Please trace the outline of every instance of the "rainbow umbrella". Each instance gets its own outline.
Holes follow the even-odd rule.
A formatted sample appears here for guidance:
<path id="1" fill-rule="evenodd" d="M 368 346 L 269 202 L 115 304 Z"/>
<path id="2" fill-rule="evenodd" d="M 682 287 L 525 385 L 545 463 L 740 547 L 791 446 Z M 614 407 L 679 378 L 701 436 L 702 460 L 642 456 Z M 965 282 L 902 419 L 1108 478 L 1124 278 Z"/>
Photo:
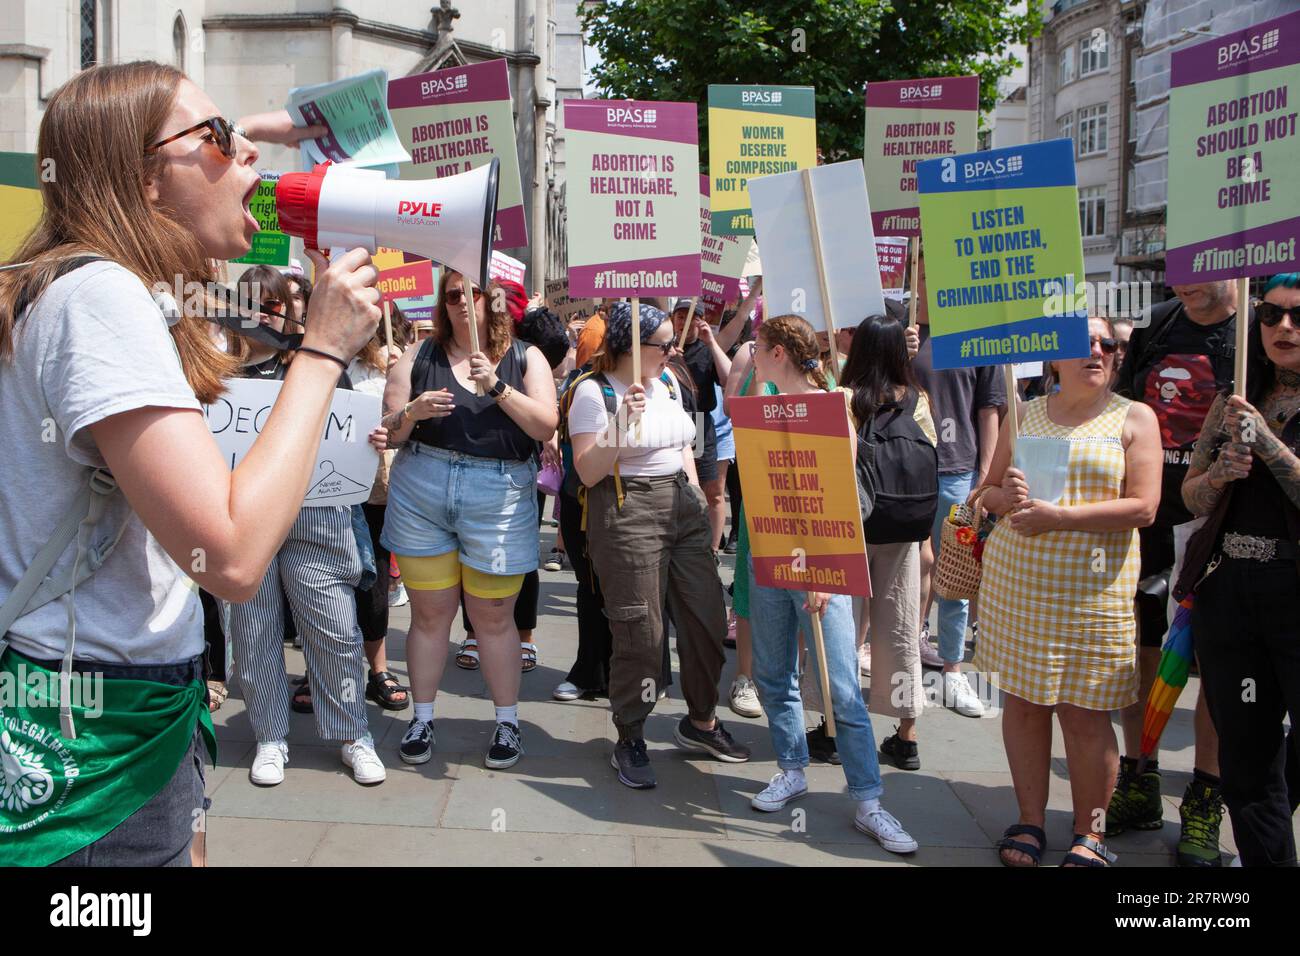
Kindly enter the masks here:
<path id="1" fill-rule="evenodd" d="M 1162 652 L 1157 675 L 1150 691 L 1144 716 L 1139 759 L 1139 766 L 1144 767 L 1147 760 L 1154 752 L 1179 696 L 1186 684 L 1194 655 L 1190 619 L 1193 597 L 1189 594 L 1178 603 Z"/>

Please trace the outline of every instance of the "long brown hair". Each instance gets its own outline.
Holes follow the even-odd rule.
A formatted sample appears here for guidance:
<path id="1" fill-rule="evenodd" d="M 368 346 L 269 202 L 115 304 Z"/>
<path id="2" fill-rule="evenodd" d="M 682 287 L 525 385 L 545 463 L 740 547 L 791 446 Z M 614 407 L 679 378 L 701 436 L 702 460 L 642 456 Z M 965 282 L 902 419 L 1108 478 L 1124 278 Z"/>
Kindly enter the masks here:
<path id="1" fill-rule="evenodd" d="M 810 324 L 800 316 L 788 314 L 766 319 L 758 329 L 757 336 L 769 349 L 779 345 L 785 348 L 789 361 L 802 371 L 809 381 L 821 390 L 828 390 L 829 384 L 822 367 L 820 345 Z"/>
<path id="2" fill-rule="evenodd" d="M 382 320 L 374 335 L 362 348 L 357 357 L 362 364 L 376 371 L 386 373 L 388 369 L 387 362 L 387 337 Z M 390 320 L 393 344 L 403 351 L 411 333 L 411 325 L 406 319 L 400 308 L 390 304 Z"/>
<path id="3" fill-rule="evenodd" d="M 160 283 L 173 290 L 177 282 L 207 284 L 214 279 L 214 267 L 188 227 L 175 219 L 173 211 L 149 201 L 145 180 L 161 178 L 166 160 L 160 152 L 146 156 L 144 149 L 162 133 L 184 73 L 155 61 L 91 67 L 74 76 L 50 97 L 38 134 L 38 161 L 55 175 L 41 179 L 42 218 L 14 255 L 13 262 L 31 262 L 30 266 L 0 273 L 0 359 L 11 358 L 14 350 L 15 304 L 24 288 L 31 302 L 48 287 L 61 260 L 77 254 L 95 254 L 111 260 L 132 272 L 150 289 Z M 222 380 L 235 372 L 235 362 L 215 348 L 202 317 L 185 315 L 171 329 L 186 379 L 201 402 L 210 403 L 222 392 Z"/>
<path id="4" fill-rule="evenodd" d="M 487 342 L 480 342 L 480 347 L 492 362 L 498 362 L 510 348 L 513 340 L 513 320 L 505 305 L 506 293 L 493 279 L 483 291 L 487 305 Z M 434 338 L 445 351 L 452 338 L 453 331 L 452 324 L 448 316 L 445 296 L 448 282 L 453 275 L 461 276 L 465 295 L 473 295 L 469 291 L 470 283 L 461 274 L 444 267 L 439 283 L 438 300 L 434 317 Z M 475 307 L 472 301 L 467 304 L 471 321 L 476 321 Z"/>

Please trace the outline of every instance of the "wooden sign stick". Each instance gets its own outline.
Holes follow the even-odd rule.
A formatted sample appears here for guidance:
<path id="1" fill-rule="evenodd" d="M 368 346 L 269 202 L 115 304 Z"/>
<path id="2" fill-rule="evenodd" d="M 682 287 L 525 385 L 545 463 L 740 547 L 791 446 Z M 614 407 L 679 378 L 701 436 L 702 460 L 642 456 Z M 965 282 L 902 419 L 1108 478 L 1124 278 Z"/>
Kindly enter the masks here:
<path id="1" fill-rule="evenodd" d="M 1247 382 L 1248 336 L 1250 307 L 1249 298 L 1249 277 L 1242 277 L 1237 280 L 1237 316 L 1235 333 L 1234 380 L 1234 394 L 1244 398 L 1246 394 Z"/>
<path id="2" fill-rule="evenodd" d="M 801 172 L 809 218 L 812 242 L 828 336 L 832 367 L 832 375 L 838 384 L 840 374 L 840 362 L 836 339 L 836 330 L 829 292 L 829 287 L 824 265 L 813 186 L 809 169 L 803 169 Z"/>
<path id="3" fill-rule="evenodd" d="M 920 237 L 909 237 L 910 266 L 908 279 L 906 286 L 910 292 L 908 308 L 908 323 L 909 327 L 915 328 L 917 323 L 918 297 L 918 273 L 920 241 Z"/>
<path id="4" fill-rule="evenodd" d="M 688 334 L 692 326 L 694 319 L 694 313 L 698 297 L 692 297 L 677 347 L 678 351 L 683 351 L 685 347 Z"/>

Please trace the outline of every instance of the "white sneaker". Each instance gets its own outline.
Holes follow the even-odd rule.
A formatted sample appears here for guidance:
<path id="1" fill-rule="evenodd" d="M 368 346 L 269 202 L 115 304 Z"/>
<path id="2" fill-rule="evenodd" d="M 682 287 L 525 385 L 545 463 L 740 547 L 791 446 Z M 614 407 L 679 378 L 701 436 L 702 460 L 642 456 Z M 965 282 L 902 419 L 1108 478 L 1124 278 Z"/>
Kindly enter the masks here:
<path id="1" fill-rule="evenodd" d="M 930 640 L 930 634 L 928 625 L 921 630 L 919 636 L 920 658 L 923 667 L 942 668 L 944 661 L 937 649 Z"/>
<path id="2" fill-rule="evenodd" d="M 855 816 L 855 828 L 877 840 L 883 848 L 890 852 L 902 854 L 915 852 L 919 846 L 916 840 L 906 831 L 895 817 L 877 803 L 875 808 L 867 811 L 860 809 Z"/>
<path id="3" fill-rule="evenodd" d="M 565 556 L 564 552 L 554 547 L 550 552 L 543 566 L 544 570 L 551 572 L 557 572 L 563 569 Z"/>
<path id="4" fill-rule="evenodd" d="M 266 742 L 258 742 L 255 756 L 250 769 L 250 782 L 260 786 L 273 786 L 282 783 L 284 779 L 284 767 L 288 760 L 288 747 L 284 740 Z"/>
<path id="5" fill-rule="evenodd" d="M 763 710 L 754 684 L 747 675 L 737 675 L 731 686 L 729 696 L 731 710 L 738 715 L 747 718 L 757 718 L 762 716 Z"/>
<path id="6" fill-rule="evenodd" d="M 807 784 L 803 774 L 796 774 L 783 770 L 772 777 L 768 787 L 751 799 L 751 805 L 754 809 L 767 812 L 774 812 L 783 808 L 786 803 L 807 793 Z"/>
<path id="7" fill-rule="evenodd" d="M 554 687 L 552 695 L 554 700 L 567 702 L 579 699 L 583 693 L 581 689 L 571 682 L 565 681 Z"/>
<path id="8" fill-rule="evenodd" d="M 985 708 L 970 686 L 965 674 L 961 672 L 944 672 L 943 677 L 943 697 L 945 706 L 950 707 L 963 716 L 978 718 L 984 716 Z"/>
<path id="9" fill-rule="evenodd" d="M 408 604 L 409 600 L 404 584 L 399 582 L 398 587 L 390 591 L 388 597 L 389 607 L 399 607 Z"/>
<path id="10" fill-rule="evenodd" d="M 869 640 L 864 642 L 858 650 L 858 657 L 859 671 L 861 676 L 871 676 L 871 648 Z"/>
<path id="11" fill-rule="evenodd" d="M 341 751 L 342 762 L 352 769 L 353 775 L 357 783 L 367 785 L 382 783 L 386 778 L 386 770 L 375 750 L 372 735 L 368 733 L 351 744 L 343 744 Z"/>

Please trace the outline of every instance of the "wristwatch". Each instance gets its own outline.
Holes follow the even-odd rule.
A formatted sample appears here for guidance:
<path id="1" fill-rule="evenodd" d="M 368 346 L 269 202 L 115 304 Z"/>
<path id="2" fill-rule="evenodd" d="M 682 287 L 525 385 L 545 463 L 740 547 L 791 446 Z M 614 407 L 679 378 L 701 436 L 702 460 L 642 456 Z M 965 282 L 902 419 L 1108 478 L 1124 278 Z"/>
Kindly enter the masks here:
<path id="1" fill-rule="evenodd" d="M 507 386 L 503 380 L 498 379 L 495 385 L 491 388 L 487 390 L 486 394 L 491 397 L 496 398 L 500 397 L 504 392 Z"/>

